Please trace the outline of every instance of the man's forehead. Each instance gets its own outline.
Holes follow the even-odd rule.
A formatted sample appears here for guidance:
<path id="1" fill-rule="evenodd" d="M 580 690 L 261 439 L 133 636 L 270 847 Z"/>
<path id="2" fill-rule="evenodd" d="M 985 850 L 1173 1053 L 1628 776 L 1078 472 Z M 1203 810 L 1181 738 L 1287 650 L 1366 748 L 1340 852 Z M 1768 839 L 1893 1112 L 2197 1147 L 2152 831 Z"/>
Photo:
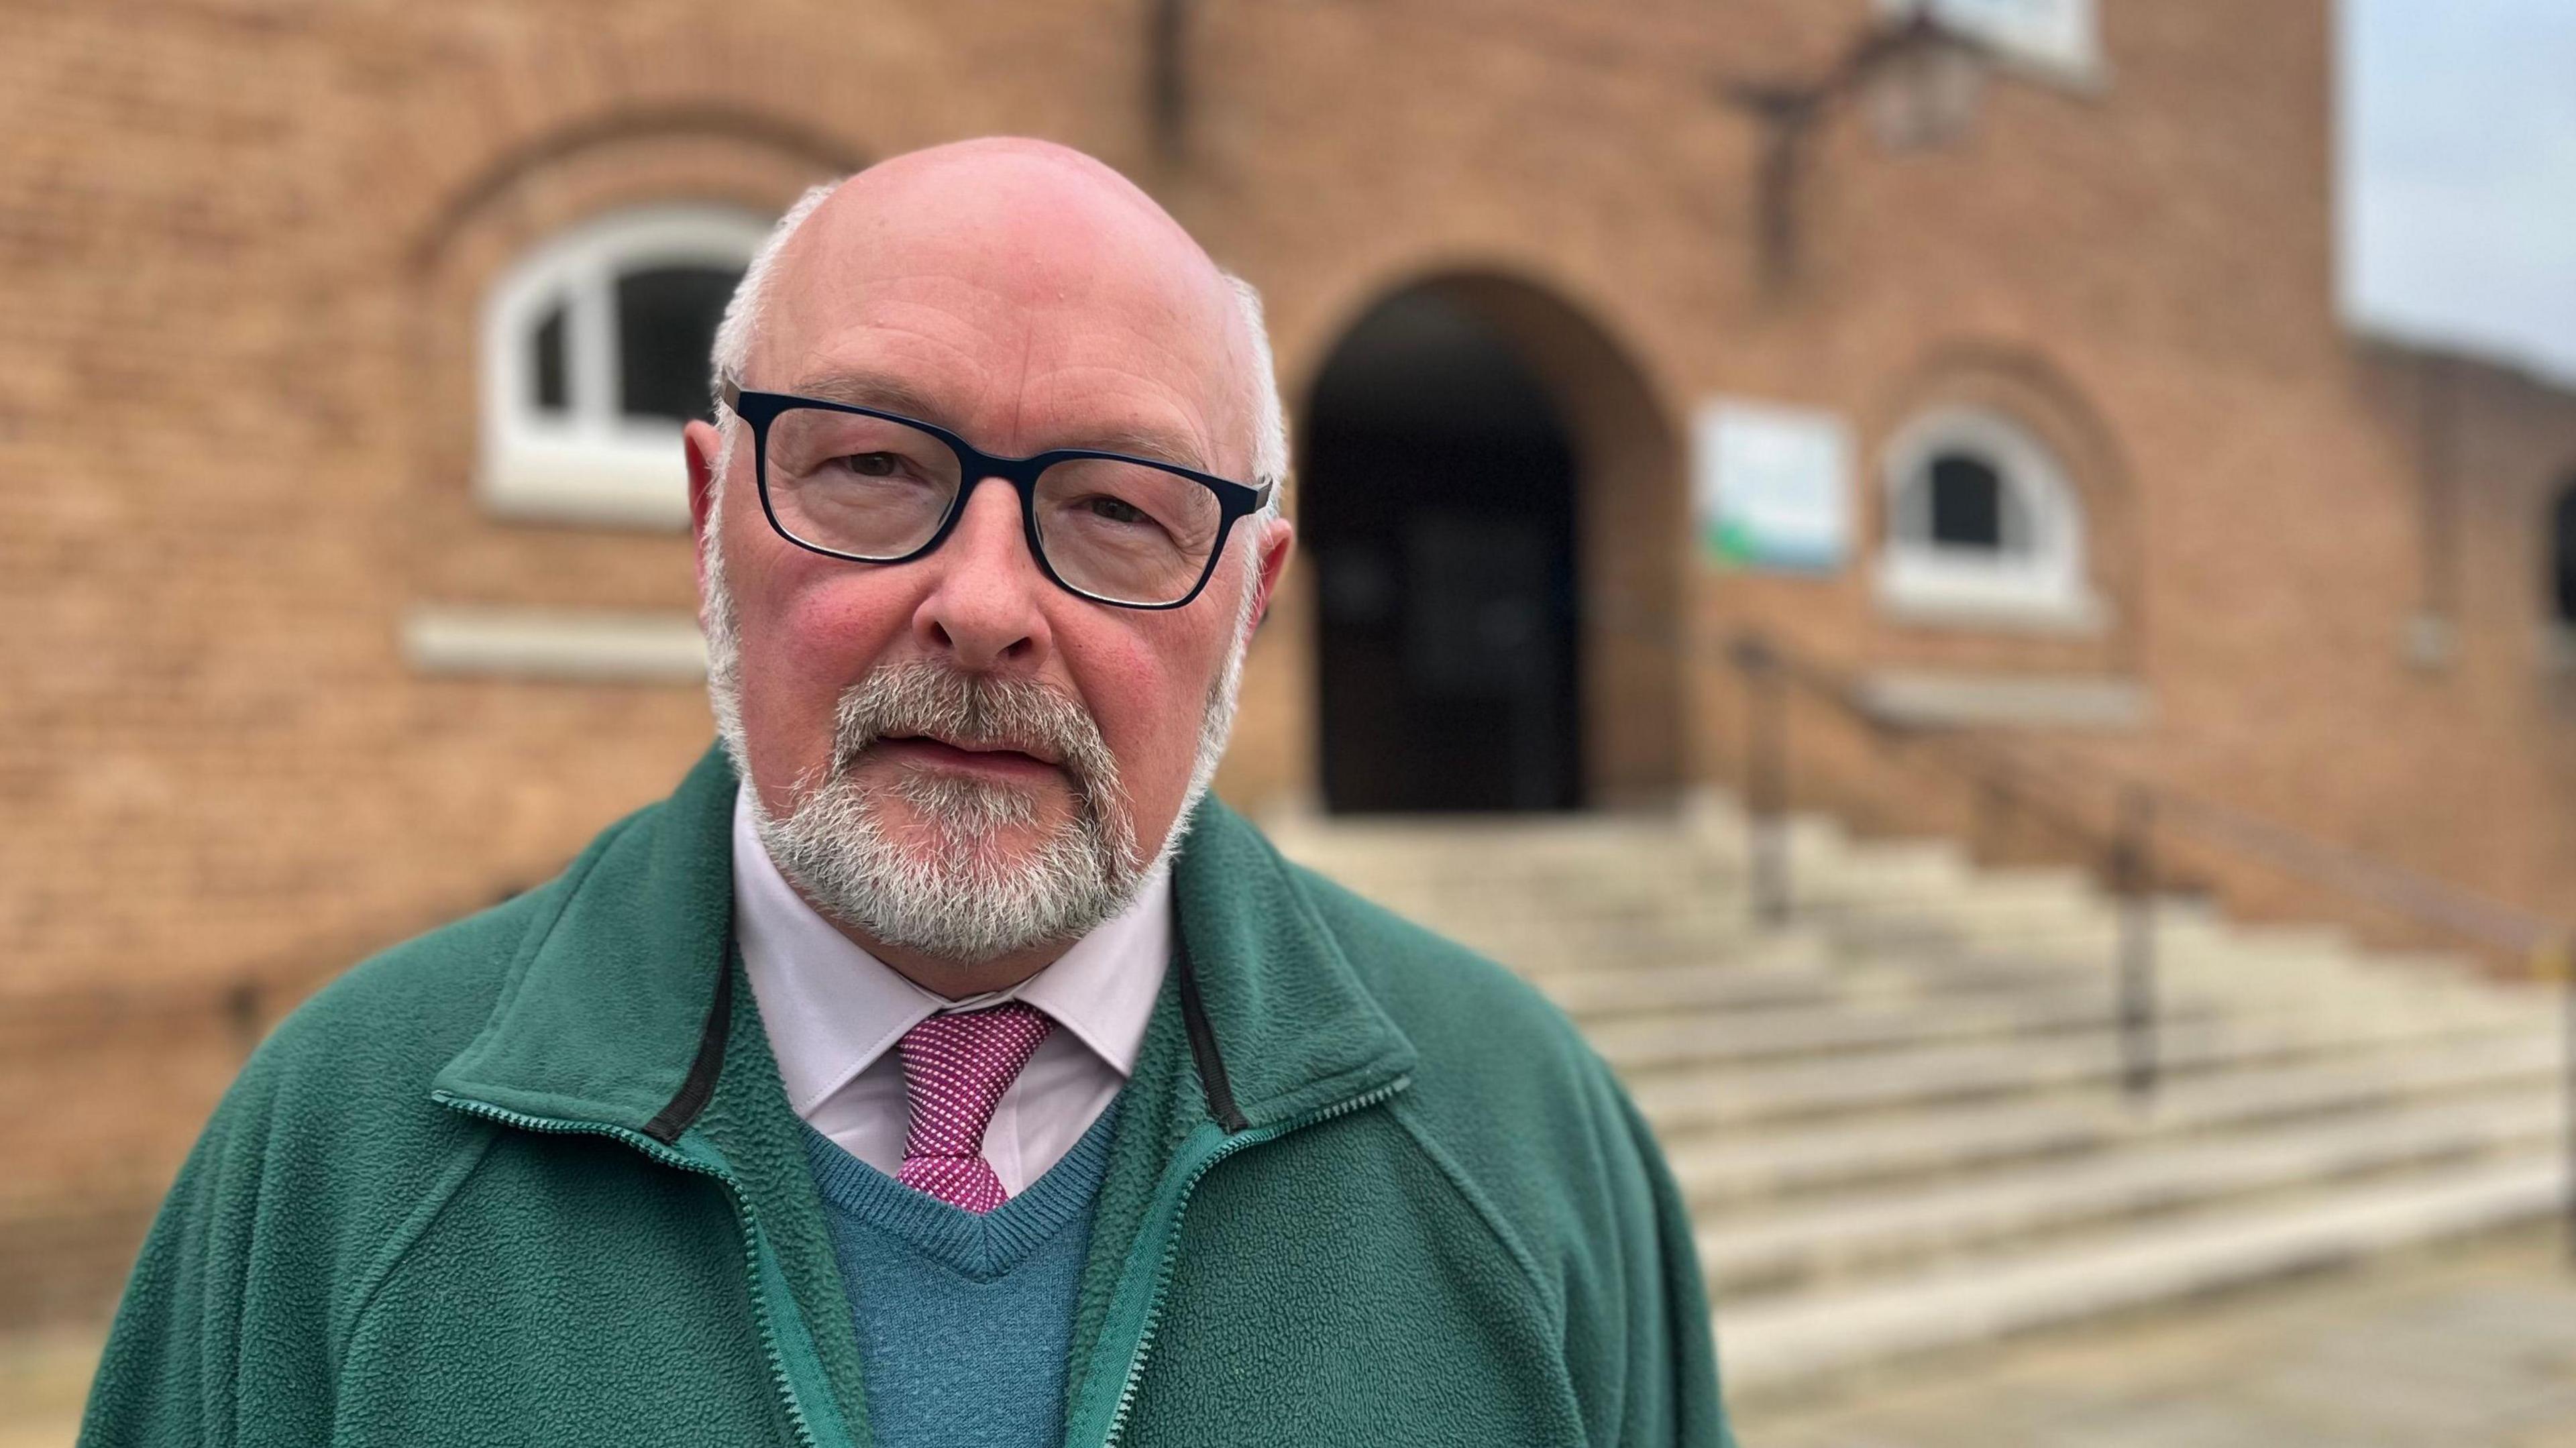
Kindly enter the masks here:
<path id="1" fill-rule="evenodd" d="M 966 430 L 1000 412 L 1058 433 L 1029 445 L 1117 447 L 1210 467 L 1208 431 L 1234 432 L 1242 362 L 1238 314 L 1223 276 L 1178 225 L 1108 168 L 1053 148 L 1028 155 L 1014 143 L 980 143 L 934 167 L 905 157 L 846 182 L 792 238 L 767 299 L 756 385 L 878 406 Z M 1068 439 L 1056 427 L 1067 421 L 1091 435 Z M 1063 416 L 1023 418 L 1028 407 Z"/>
<path id="2" fill-rule="evenodd" d="M 1107 312 L 1134 326 L 1225 329 L 1227 293 L 1220 271 L 1180 226 L 1122 176 L 1080 153 L 1037 143 L 993 140 L 945 147 L 896 159 L 849 178 L 800 229 L 780 263 L 812 301 L 864 300 L 889 292 L 947 307 L 989 306 L 1020 312 Z"/>
<path id="3" fill-rule="evenodd" d="M 1221 466 L 1203 429 L 1179 406 L 1156 406 L 1150 396 L 1079 387 L 1039 388 L 1036 406 L 1017 409 L 1037 434 L 1014 444 L 995 437 L 970 435 L 967 441 L 988 448 L 1022 446 L 1032 452 L 1055 448 L 1079 448 L 1127 453 L 1205 470 Z M 870 366 L 827 365 L 790 374 L 780 387 L 796 395 L 887 411 L 973 435 L 982 431 L 978 414 L 993 400 L 988 391 L 945 387 L 919 374 Z"/>

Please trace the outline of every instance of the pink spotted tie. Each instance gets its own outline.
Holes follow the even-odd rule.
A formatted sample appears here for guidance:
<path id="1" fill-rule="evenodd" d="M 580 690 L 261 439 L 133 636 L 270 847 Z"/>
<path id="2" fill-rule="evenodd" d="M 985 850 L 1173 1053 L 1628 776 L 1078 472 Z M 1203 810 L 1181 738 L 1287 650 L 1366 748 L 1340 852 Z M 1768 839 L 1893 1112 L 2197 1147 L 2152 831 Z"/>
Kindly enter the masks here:
<path id="1" fill-rule="evenodd" d="M 1015 1000 L 981 1010 L 931 1016 L 908 1030 L 898 1043 L 910 1109 L 905 1155 L 897 1177 L 904 1184 L 960 1209 L 981 1214 L 1000 1206 L 1007 1196 L 994 1169 L 981 1153 L 982 1139 L 1001 1097 L 1054 1025 L 1049 1016 Z"/>

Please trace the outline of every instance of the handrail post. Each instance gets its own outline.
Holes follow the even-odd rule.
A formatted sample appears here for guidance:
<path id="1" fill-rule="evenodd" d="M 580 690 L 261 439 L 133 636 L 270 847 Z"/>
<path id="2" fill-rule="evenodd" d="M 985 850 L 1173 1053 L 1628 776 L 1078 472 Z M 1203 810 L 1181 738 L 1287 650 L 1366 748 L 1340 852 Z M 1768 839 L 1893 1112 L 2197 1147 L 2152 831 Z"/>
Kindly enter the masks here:
<path id="1" fill-rule="evenodd" d="M 2145 787 L 2133 785 L 2123 789 L 2119 805 L 2119 823 L 2111 860 L 2114 885 L 2121 901 L 2116 967 L 2123 1090 L 2133 1104 L 2144 1105 L 2154 1096 L 2159 1080 L 2154 919 L 2155 877 L 2153 850 L 2155 798 Z"/>
<path id="2" fill-rule="evenodd" d="M 1744 683 L 1747 705 L 1747 743 L 1745 781 L 1749 883 L 1757 922 L 1768 929 L 1785 924 L 1791 914 L 1791 884 L 1786 815 L 1786 754 L 1785 683 L 1778 658 L 1763 640 L 1749 635 L 1735 642 L 1731 655 Z"/>
<path id="3" fill-rule="evenodd" d="M 1999 763 L 1978 778 L 1979 795 L 1974 830 L 1981 858 L 1991 861 L 2000 859 L 2009 839 L 2012 816 L 2016 803 L 2014 785 L 2008 764 Z"/>
<path id="4" fill-rule="evenodd" d="M 237 981 L 223 994 L 222 1011 L 228 1030 L 239 1053 L 246 1058 L 257 1048 L 263 1037 L 263 994 L 260 984 L 252 979 L 244 978 Z"/>
<path id="5" fill-rule="evenodd" d="M 2562 937 L 2552 947 L 2548 965 L 2558 981 L 2562 998 L 2562 1068 L 2564 1101 L 2563 1106 L 2565 1139 L 2562 1145 L 2565 1199 L 2563 1205 L 2566 1245 L 2571 1263 L 2576 1263 L 2576 938 Z"/>

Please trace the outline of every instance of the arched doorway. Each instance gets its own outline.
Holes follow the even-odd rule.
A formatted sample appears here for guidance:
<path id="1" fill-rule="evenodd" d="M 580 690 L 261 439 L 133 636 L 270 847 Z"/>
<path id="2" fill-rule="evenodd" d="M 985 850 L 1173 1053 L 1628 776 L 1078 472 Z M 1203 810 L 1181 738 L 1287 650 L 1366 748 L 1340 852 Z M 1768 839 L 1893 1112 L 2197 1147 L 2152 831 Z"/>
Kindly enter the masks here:
<path id="1" fill-rule="evenodd" d="M 2550 621 L 2562 635 L 2576 631 L 2576 473 L 2571 473 L 2558 491 L 2551 513 L 2549 574 L 2546 593 L 2551 606 Z"/>
<path id="2" fill-rule="evenodd" d="M 1672 620 L 1684 534 L 1669 435 L 1634 372 L 1588 321 L 1549 295 L 1510 279 L 1453 276 L 1408 286 L 1370 306 L 1329 354 L 1310 391 L 1301 459 L 1300 535 L 1317 576 L 1316 651 L 1323 802 L 1332 812 L 1562 810 L 1668 792 L 1678 776 L 1674 663 L 1641 640 Z"/>

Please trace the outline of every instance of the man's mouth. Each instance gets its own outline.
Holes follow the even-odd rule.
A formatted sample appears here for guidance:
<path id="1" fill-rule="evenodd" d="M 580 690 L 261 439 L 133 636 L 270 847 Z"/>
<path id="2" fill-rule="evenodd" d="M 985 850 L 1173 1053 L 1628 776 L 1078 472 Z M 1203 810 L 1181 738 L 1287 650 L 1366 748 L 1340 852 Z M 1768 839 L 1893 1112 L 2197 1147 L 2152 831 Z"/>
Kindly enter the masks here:
<path id="1" fill-rule="evenodd" d="M 953 741 L 929 735 L 887 735 L 870 745 L 863 753 L 910 766 L 1020 780 L 1061 779 L 1064 773 L 1060 759 L 1040 745 L 1017 745 L 992 741 Z"/>

